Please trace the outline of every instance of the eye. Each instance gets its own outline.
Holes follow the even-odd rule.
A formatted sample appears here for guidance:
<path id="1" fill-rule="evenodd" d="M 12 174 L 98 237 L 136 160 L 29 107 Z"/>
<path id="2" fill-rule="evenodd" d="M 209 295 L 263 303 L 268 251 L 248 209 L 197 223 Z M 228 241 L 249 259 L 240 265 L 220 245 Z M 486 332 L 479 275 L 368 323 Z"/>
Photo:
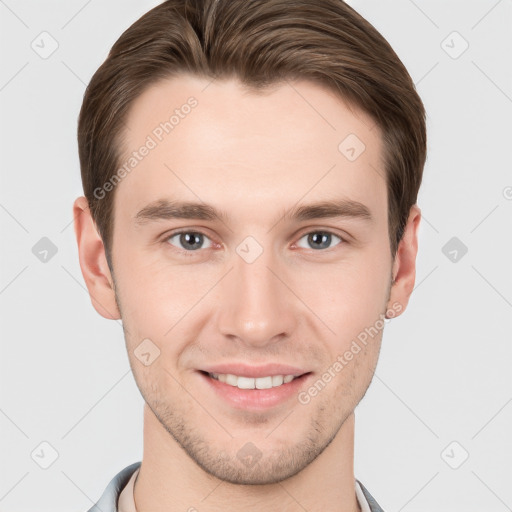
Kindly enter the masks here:
<path id="1" fill-rule="evenodd" d="M 310 247 L 304 247 L 300 245 L 298 246 L 305 248 L 312 248 L 315 250 L 322 249 L 326 249 L 330 248 L 331 242 L 333 237 L 337 239 L 341 242 L 345 242 L 342 238 L 338 236 L 333 233 L 326 231 L 313 231 L 306 234 L 299 240 L 306 238 L 306 243 L 310 244 Z"/>
<path id="2" fill-rule="evenodd" d="M 197 251 L 199 249 L 209 248 L 212 246 L 211 242 L 207 236 L 202 233 L 193 231 L 181 231 L 176 233 L 175 233 L 165 239 L 165 240 L 173 245 L 175 244 L 171 241 L 177 238 L 178 248 L 187 252 Z M 210 245 L 204 247 L 203 245 L 205 240 L 208 240 Z"/>
<path id="3" fill-rule="evenodd" d="M 184 230 L 172 234 L 164 239 L 164 242 L 169 244 L 186 253 L 190 254 L 201 249 L 207 249 L 213 247 L 212 241 L 203 233 L 196 231 L 188 231 Z M 318 230 L 307 233 L 300 238 L 297 246 L 308 249 L 319 250 L 332 248 L 333 237 L 339 241 L 338 245 L 345 240 L 339 236 L 327 231 Z M 301 245 L 302 239 L 306 239 L 307 246 Z"/>

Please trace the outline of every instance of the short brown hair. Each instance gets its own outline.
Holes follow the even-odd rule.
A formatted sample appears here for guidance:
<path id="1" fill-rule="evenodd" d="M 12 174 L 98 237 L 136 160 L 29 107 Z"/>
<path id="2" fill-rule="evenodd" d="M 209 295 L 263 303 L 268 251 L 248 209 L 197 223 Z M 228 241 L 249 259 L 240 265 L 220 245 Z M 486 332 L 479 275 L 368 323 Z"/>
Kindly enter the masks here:
<path id="1" fill-rule="evenodd" d="M 105 199 L 98 199 L 94 192 L 108 182 L 115 173 L 119 164 L 124 121 L 133 102 L 146 88 L 158 81 L 184 72 L 207 78 L 237 77 L 243 85 L 257 91 L 285 80 L 308 79 L 325 86 L 369 115 L 380 129 L 383 137 L 388 203 L 388 220 L 391 254 L 395 256 L 412 205 L 416 203 L 426 157 L 426 131 L 424 106 L 404 65 L 388 43 L 372 25 L 341 0 L 167 0 L 145 14 L 123 33 L 113 46 L 106 59 L 93 76 L 85 92 L 78 123 L 78 144 L 83 188 L 94 220 L 104 243 L 107 259 L 111 268 L 114 188 Z"/>

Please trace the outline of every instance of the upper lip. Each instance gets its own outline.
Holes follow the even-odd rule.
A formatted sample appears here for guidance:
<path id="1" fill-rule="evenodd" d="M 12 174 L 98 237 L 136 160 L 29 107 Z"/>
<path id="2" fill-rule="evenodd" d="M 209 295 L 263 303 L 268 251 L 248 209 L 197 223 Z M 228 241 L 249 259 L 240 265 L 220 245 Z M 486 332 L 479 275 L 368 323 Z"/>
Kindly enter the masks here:
<path id="1" fill-rule="evenodd" d="M 230 374 L 245 377 L 252 377 L 256 378 L 261 377 L 281 375 L 290 375 L 299 376 L 309 372 L 297 367 L 275 363 L 270 363 L 263 365 L 253 366 L 242 363 L 224 363 L 226 364 L 221 364 L 202 367 L 200 370 L 210 373 L 221 374 Z"/>

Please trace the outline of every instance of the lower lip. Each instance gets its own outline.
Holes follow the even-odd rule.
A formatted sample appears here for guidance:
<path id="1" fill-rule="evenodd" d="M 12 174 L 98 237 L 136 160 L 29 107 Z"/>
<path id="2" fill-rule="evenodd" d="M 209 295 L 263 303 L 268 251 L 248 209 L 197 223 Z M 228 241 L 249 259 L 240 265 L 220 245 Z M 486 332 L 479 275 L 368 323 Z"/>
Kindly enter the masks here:
<path id="1" fill-rule="evenodd" d="M 297 395 L 305 382 L 312 374 L 308 373 L 280 386 L 267 389 L 241 389 L 219 381 L 202 372 L 198 372 L 201 378 L 220 396 L 232 406 L 236 408 L 243 409 L 264 410 L 282 403 Z"/>

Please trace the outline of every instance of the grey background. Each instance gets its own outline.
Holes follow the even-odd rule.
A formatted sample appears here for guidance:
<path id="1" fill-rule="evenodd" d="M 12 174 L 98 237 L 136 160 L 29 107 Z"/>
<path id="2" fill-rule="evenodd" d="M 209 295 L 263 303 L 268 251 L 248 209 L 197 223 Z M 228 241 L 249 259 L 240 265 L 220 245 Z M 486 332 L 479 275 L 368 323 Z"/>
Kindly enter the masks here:
<path id="1" fill-rule="evenodd" d="M 512 82 L 512 0 L 457 1 L 453 0 L 351 0 L 351 4 L 387 38 L 410 71 L 428 112 L 429 154 L 418 203 L 423 213 L 415 290 L 405 314 L 386 325 L 380 361 L 372 386 L 356 411 L 355 473 L 387 512 L 437 511 L 496 512 L 512 510 L 512 380 L 511 376 L 512 280 L 512 165 L 511 148 Z M 111 0 L 26 1 L 0 0 L 1 46 L 0 92 L 1 154 L 0 219 L 2 234 L 0 277 L 1 344 L 0 373 L 0 512 L 85 511 L 96 501 L 114 474 L 142 457 L 142 400 L 130 371 L 120 323 L 103 319 L 92 308 L 80 271 L 72 223 L 72 200 L 82 194 L 76 144 L 76 122 L 85 86 L 121 32 L 159 1 Z M 36 255 L 45 236 L 58 250 L 43 263 Z M 51 39 L 39 35 L 45 30 L 58 42 L 58 49 L 45 60 L 30 45 L 51 49 Z M 51 462 L 53 449 L 59 456 L 46 470 L 40 466 Z"/>

